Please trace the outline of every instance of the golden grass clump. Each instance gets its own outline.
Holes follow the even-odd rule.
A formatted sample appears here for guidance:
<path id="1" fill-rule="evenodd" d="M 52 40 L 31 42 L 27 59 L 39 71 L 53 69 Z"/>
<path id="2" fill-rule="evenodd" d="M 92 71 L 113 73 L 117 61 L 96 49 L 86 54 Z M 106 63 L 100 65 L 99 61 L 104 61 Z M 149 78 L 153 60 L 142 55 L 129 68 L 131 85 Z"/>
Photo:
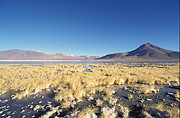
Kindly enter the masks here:
<path id="1" fill-rule="evenodd" d="M 162 103 L 157 103 L 159 104 L 152 105 L 148 108 L 151 109 L 155 109 L 161 112 L 168 112 L 168 114 L 169 114 L 171 118 L 176 118 L 180 117 L 179 109 L 178 106 L 174 106 L 174 107 L 166 105 Z"/>
<path id="2" fill-rule="evenodd" d="M 92 88 L 103 86 L 109 86 L 114 85 L 134 83 L 152 85 L 158 84 L 159 85 L 169 85 L 173 82 L 176 82 L 177 85 L 179 85 L 179 64 L 148 64 L 142 63 L 144 64 L 139 64 L 133 63 L 135 64 L 89 64 L 85 65 L 77 64 L 53 64 L 37 66 L 27 65 L 26 64 L 22 65 L 17 65 L 1 64 L 0 67 L 4 69 L 0 69 L 0 93 L 2 94 L 7 92 L 11 90 L 16 91 L 16 97 L 20 99 L 31 94 L 40 92 L 41 90 L 49 88 L 57 88 L 63 90 L 65 89 L 66 93 L 64 92 L 61 93 L 62 95 L 68 93 L 72 94 L 73 97 L 80 100 L 85 97 L 88 92 L 93 93 L 99 90 Z M 86 68 L 90 68 L 92 70 L 87 72 L 83 72 Z M 108 95 L 112 95 L 109 91 L 103 91 Z M 58 94 L 55 96 L 59 96 Z M 57 99 L 58 97 L 54 98 Z"/>

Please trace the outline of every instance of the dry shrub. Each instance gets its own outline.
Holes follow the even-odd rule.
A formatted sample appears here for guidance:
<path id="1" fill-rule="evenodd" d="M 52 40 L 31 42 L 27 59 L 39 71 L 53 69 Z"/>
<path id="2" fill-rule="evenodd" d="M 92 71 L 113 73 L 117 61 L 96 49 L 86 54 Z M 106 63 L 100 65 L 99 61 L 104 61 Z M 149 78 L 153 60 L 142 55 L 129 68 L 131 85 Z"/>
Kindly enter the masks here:
<path id="1" fill-rule="evenodd" d="M 0 70 L 0 90 L 1 94 L 2 94 L 10 90 L 14 90 L 17 91 L 17 95 L 19 99 L 28 95 L 41 91 L 42 89 L 53 88 L 55 87 L 62 90 L 65 89 L 66 93 L 60 93 L 65 95 L 70 92 L 73 96 L 80 100 L 88 93 L 86 88 L 91 89 L 96 87 L 97 88 L 101 86 L 106 86 L 133 83 L 147 84 L 152 85 L 156 84 L 161 85 L 169 85 L 170 81 L 175 81 L 179 86 L 179 64 L 166 64 L 162 65 L 162 64 L 157 65 L 142 63 L 144 64 L 138 64 L 134 63 L 134 64 L 89 64 L 85 65 L 75 64 L 52 64 L 39 66 L 23 65 L 12 65 L 0 65 L 0 67 L 5 68 L 2 70 Z M 91 68 L 92 72 L 82 72 L 86 69 L 83 67 L 88 67 L 92 66 L 96 68 Z M 95 93 L 95 90 L 93 90 L 89 93 Z M 105 94 L 112 95 L 106 91 Z M 143 66 L 141 67 L 135 67 L 137 66 Z"/>

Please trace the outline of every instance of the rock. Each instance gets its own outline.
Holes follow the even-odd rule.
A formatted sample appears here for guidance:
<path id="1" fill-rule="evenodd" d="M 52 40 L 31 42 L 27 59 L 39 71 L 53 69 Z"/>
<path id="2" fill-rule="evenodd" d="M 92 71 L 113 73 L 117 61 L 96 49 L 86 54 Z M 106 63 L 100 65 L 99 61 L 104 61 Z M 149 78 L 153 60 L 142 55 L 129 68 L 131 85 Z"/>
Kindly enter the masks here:
<path id="1" fill-rule="evenodd" d="M 154 100 L 148 98 L 145 100 L 149 101 L 153 101 Z"/>
<path id="2" fill-rule="evenodd" d="M 7 100 L 2 101 L 2 103 L 4 103 L 8 102 L 8 98 Z"/>
<path id="3" fill-rule="evenodd" d="M 106 118 L 115 118 L 116 117 L 115 108 L 103 107 L 105 108 L 101 108 L 101 117 Z"/>
<path id="4" fill-rule="evenodd" d="M 105 104 L 105 102 L 99 99 L 97 99 L 96 102 L 96 106 L 101 106 Z"/>
<path id="5" fill-rule="evenodd" d="M 151 116 L 159 118 L 170 118 L 170 117 L 167 112 L 161 112 L 154 109 L 150 109 L 148 112 Z"/>
<path id="6" fill-rule="evenodd" d="M 54 113 L 59 112 L 59 110 L 62 110 L 58 108 L 60 107 L 58 106 L 54 108 L 51 108 L 51 110 L 45 113 L 47 114 L 44 115 L 40 117 L 42 118 L 47 118 L 51 117 Z"/>
<path id="7" fill-rule="evenodd" d="M 171 96 L 172 97 L 177 101 L 179 102 L 180 101 L 179 92 L 175 93 L 169 92 L 168 91 L 167 96 Z"/>
<path id="8" fill-rule="evenodd" d="M 127 90 L 126 91 L 132 88 L 128 86 L 123 88 L 125 89 L 123 90 Z"/>
<path id="9" fill-rule="evenodd" d="M 15 111 L 11 114 L 13 115 L 17 112 Z"/>
<path id="10" fill-rule="evenodd" d="M 128 95 L 128 99 L 132 99 L 133 97 L 133 95 Z"/>
<path id="11" fill-rule="evenodd" d="M 172 87 L 178 86 L 178 85 L 177 81 L 170 81 Z M 180 86 L 179 85 L 179 87 L 180 87 Z"/>
<path id="12" fill-rule="evenodd" d="M 159 89 L 152 89 L 151 92 L 155 94 L 159 92 Z"/>
<path id="13" fill-rule="evenodd" d="M 0 111 L 0 114 L 4 113 L 2 112 L 4 111 Z"/>
<path id="14" fill-rule="evenodd" d="M 33 110 L 36 111 L 42 107 L 40 105 L 36 105 Z"/>
<path id="15" fill-rule="evenodd" d="M 129 109 L 125 107 L 122 107 L 116 111 L 118 111 L 118 116 L 120 116 L 122 118 L 128 118 L 129 116 Z"/>
<path id="16" fill-rule="evenodd" d="M 139 115 L 140 118 L 155 118 L 150 115 L 150 113 L 149 115 L 147 111 L 142 111 Z"/>
<path id="17" fill-rule="evenodd" d="M 140 99 L 139 102 L 143 103 L 144 101 L 144 99 Z"/>
<path id="18" fill-rule="evenodd" d="M 129 89 L 130 90 L 126 90 L 132 93 L 135 92 L 133 90 Z"/>
<path id="19" fill-rule="evenodd" d="M 50 91 L 51 90 L 47 88 L 46 91 Z"/>
<path id="20" fill-rule="evenodd" d="M 32 105 L 30 105 L 31 110 L 34 106 Z"/>
<path id="21" fill-rule="evenodd" d="M 26 118 L 26 116 L 24 115 L 20 118 Z"/>
<path id="22" fill-rule="evenodd" d="M 87 113 L 81 118 L 97 118 L 97 115 L 93 113 Z"/>
<path id="23" fill-rule="evenodd" d="M 88 99 L 89 101 L 94 100 L 94 97 L 92 96 L 91 95 Z"/>
<path id="24" fill-rule="evenodd" d="M 174 97 L 174 93 L 168 92 L 167 94 Z"/>
<path id="25" fill-rule="evenodd" d="M 143 109 L 144 109 L 142 105 L 134 105 L 132 106 L 131 107 L 131 111 L 129 113 L 130 118 L 131 117 L 135 117 L 139 116 Z"/>
<path id="26" fill-rule="evenodd" d="M 24 113 L 26 111 L 24 110 L 23 110 L 19 113 Z"/>
<path id="27" fill-rule="evenodd" d="M 179 86 L 175 86 L 171 85 L 173 86 L 169 86 L 169 88 L 178 89 L 180 90 L 180 84 Z"/>

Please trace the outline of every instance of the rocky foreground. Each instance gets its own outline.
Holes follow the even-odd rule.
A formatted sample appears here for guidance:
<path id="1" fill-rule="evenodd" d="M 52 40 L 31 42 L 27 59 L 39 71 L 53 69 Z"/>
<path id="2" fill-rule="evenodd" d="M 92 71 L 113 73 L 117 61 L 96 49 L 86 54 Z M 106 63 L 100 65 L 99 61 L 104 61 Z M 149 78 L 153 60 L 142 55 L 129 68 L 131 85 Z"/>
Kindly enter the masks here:
<path id="1" fill-rule="evenodd" d="M 151 118 L 155 117 L 160 118 L 164 117 L 173 118 L 179 117 L 179 103 L 180 99 L 179 94 L 179 64 L 171 63 L 173 64 L 155 64 L 135 63 L 133 64 L 91 64 L 83 65 L 77 64 L 73 65 L 67 64 L 43 65 L 1 65 L 0 76 L 0 116 L 5 118 L 30 117 L 52 118 L 56 117 L 73 118 L 121 118 L 127 118 L 136 117 L 142 118 L 146 117 Z"/>

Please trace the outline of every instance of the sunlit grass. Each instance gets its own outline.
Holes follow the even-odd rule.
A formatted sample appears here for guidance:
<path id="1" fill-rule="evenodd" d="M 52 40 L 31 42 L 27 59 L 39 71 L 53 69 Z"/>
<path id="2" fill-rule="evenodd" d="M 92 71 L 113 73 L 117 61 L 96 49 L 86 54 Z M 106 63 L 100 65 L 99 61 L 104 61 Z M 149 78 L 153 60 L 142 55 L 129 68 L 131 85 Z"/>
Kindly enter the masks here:
<path id="1" fill-rule="evenodd" d="M 156 93 L 155 89 L 155 85 L 171 85 L 171 82 L 173 82 L 177 85 L 179 85 L 179 64 L 150 64 L 146 63 L 140 64 L 124 64 L 118 63 L 120 64 L 89 64 L 85 65 L 77 64 L 53 64 L 37 66 L 28 65 L 22 64 L 24 65 L 19 65 L 1 64 L 0 67 L 1 68 L 0 73 L 0 93 L 3 94 L 11 90 L 15 91 L 15 95 L 11 97 L 14 99 L 20 99 L 37 93 L 44 89 L 52 88 L 56 88 L 57 91 L 55 96 L 55 100 L 60 102 L 63 108 L 67 108 L 71 107 L 78 102 L 83 101 L 84 98 L 88 98 L 89 100 L 93 100 L 89 97 L 97 93 L 100 93 L 104 95 L 103 100 L 116 105 L 116 101 L 112 101 L 110 97 L 111 97 L 115 94 L 115 90 L 108 87 L 113 85 L 130 84 L 138 83 L 138 84 L 142 85 L 137 87 L 139 87 L 141 92 L 145 94 L 152 93 Z M 94 109 L 87 108 L 82 111 L 79 115 L 79 117 L 86 115 L 87 112 L 94 113 Z M 172 109 L 168 111 L 173 114 L 175 110 Z M 98 105 L 102 101 L 96 101 Z M 157 107 L 160 111 L 163 108 Z M 134 96 L 130 96 L 131 99 Z M 85 70 L 89 70 L 86 72 Z"/>
<path id="2" fill-rule="evenodd" d="M 27 65 L 14 66 L 6 65 L 0 65 L 3 70 L 0 70 L 0 90 L 2 94 L 10 90 L 14 90 L 20 92 L 20 94 L 24 93 L 24 97 L 25 96 L 33 92 L 37 92 L 44 89 L 51 87 L 58 87 L 62 89 L 65 88 L 69 90 L 75 91 L 79 91 L 85 88 L 101 86 L 117 85 L 121 84 L 130 83 L 135 83 L 153 85 L 170 85 L 170 81 L 175 81 L 179 85 L 179 64 L 173 65 L 169 64 L 165 66 L 155 65 L 152 67 L 148 67 L 148 64 L 143 64 L 143 67 L 132 67 L 133 64 L 127 66 L 131 66 L 131 68 L 122 66 L 121 64 L 110 65 L 106 64 L 89 64 L 83 66 L 85 67 L 91 66 L 99 68 L 91 68 L 91 72 L 83 72 L 85 69 L 82 65 L 78 64 L 77 65 L 63 64 L 56 64 L 54 65 L 35 66 Z"/>

